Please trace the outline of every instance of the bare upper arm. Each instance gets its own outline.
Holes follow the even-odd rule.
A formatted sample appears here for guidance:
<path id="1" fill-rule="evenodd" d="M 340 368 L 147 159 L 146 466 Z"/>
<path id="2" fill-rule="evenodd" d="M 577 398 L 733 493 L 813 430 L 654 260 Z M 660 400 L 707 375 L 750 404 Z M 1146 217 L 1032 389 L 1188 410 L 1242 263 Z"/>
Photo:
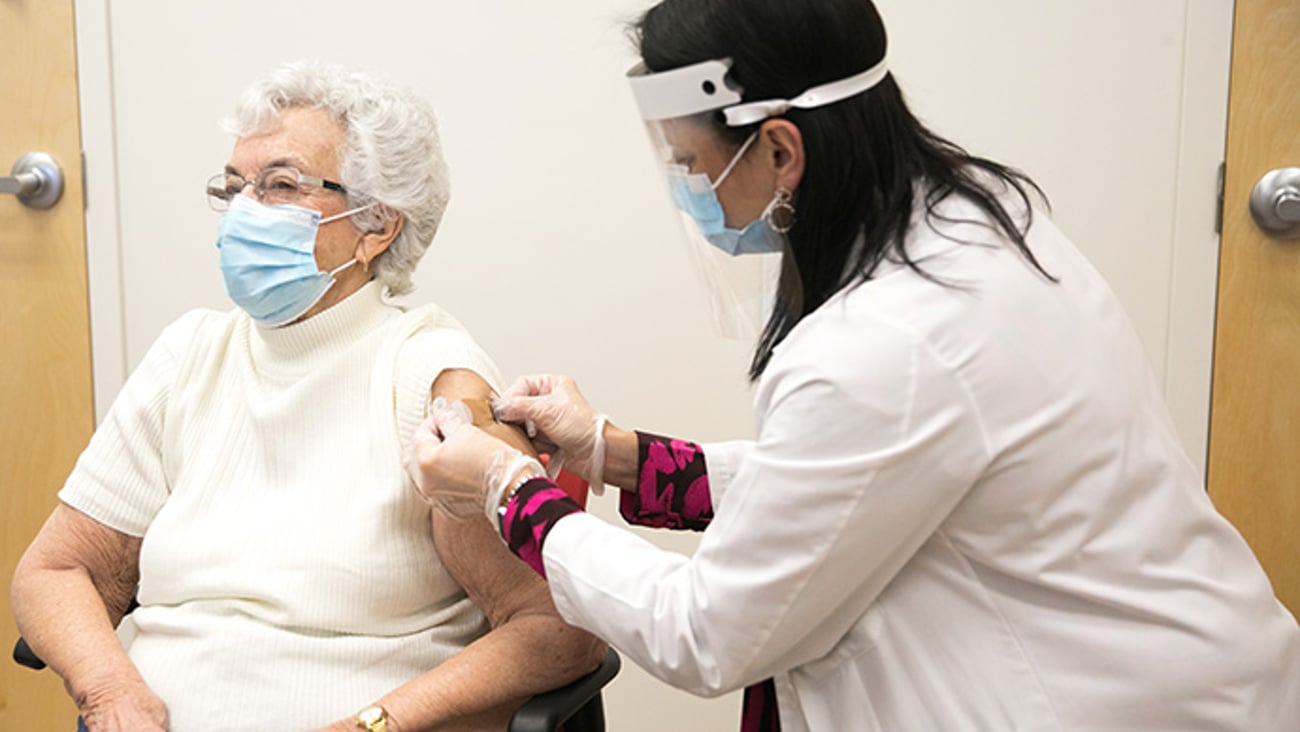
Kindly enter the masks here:
<path id="1" fill-rule="evenodd" d="M 479 515 L 468 518 L 453 518 L 435 510 L 432 517 L 435 543 L 443 563 L 495 628 L 520 612 L 542 612 L 556 614 L 545 582 L 510 552 L 486 517 Z M 536 454 L 524 433 L 516 427 L 497 422 L 491 418 L 490 407 L 483 407 L 492 397 L 492 387 L 477 374 L 468 370 L 444 370 L 432 385 L 431 396 L 470 403 L 476 426 L 530 455 Z"/>
<path id="2" fill-rule="evenodd" d="M 85 571 L 104 602 L 114 626 L 119 622 L 135 593 L 139 578 L 139 557 L 142 539 L 115 530 L 64 503 L 59 503 L 20 560 L 16 573 L 47 571 Z"/>
<path id="3" fill-rule="evenodd" d="M 536 456 L 536 452 L 522 430 L 515 426 L 497 422 L 492 416 L 490 401 L 493 395 L 492 387 L 477 373 L 466 369 L 450 369 L 442 371 L 431 386 L 431 398 L 442 397 L 452 402 L 464 401 L 470 408 L 475 426 L 504 441 L 528 455 Z"/>

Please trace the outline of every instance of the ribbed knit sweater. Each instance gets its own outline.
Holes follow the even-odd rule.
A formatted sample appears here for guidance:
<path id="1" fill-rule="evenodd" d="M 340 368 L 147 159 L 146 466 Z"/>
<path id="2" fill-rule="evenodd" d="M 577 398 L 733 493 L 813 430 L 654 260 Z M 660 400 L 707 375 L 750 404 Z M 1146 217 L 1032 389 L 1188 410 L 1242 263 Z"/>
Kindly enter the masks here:
<path id="1" fill-rule="evenodd" d="M 445 570 L 435 553 L 428 507 L 410 483 L 400 462 L 400 451 L 423 415 L 431 382 L 445 368 L 471 368 L 496 387 L 500 382 L 490 361 L 453 318 L 431 305 L 407 312 L 384 303 L 374 282 L 337 305 L 297 325 L 271 329 L 257 325 L 241 312 L 192 311 L 168 327 L 134 371 L 59 494 L 61 500 L 113 529 L 144 538 L 140 558 L 139 608 L 127 620 L 128 653 L 148 684 L 168 704 L 173 732 L 307 730 L 344 717 L 450 657 L 488 629 L 484 617 Z"/>

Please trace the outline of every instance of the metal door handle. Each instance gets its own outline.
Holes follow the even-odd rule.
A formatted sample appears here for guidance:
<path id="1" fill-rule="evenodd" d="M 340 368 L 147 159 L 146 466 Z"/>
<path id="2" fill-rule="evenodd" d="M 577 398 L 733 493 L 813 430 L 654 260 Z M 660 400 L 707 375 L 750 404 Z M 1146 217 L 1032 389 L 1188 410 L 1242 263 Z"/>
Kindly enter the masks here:
<path id="1" fill-rule="evenodd" d="M 64 186 L 64 177 L 60 167 L 51 155 L 40 152 L 27 152 L 14 163 L 9 177 L 0 177 L 0 194 L 14 194 L 22 204 L 35 209 L 49 209 L 60 199 Z"/>
<path id="2" fill-rule="evenodd" d="M 1300 167 L 1287 167 L 1273 170 L 1263 176 L 1253 189 L 1250 200 L 1250 208 L 1252 216 L 1261 230 L 1280 238 L 1300 238 Z"/>

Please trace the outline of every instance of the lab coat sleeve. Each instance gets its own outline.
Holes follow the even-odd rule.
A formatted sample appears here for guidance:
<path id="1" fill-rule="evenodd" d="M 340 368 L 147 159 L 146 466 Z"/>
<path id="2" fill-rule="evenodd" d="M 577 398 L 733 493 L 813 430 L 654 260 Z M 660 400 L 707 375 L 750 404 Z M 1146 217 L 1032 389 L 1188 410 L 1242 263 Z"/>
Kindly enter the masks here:
<path id="1" fill-rule="evenodd" d="M 940 361 L 926 342 L 905 326 L 874 320 L 829 337 L 786 341 L 786 358 L 771 368 L 757 396 L 763 421 L 753 448 L 725 453 L 739 456 L 724 505 L 706 531 L 693 558 L 667 552 L 627 532 L 582 513 L 557 522 L 542 550 L 555 604 L 566 621 L 597 634 L 665 682 L 705 697 L 725 693 L 824 656 L 862 615 L 968 491 L 989 462 L 989 452 L 976 405 L 956 372 Z"/>
<path id="2" fill-rule="evenodd" d="M 710 492 L 715 513 L 719 510 L 726 492 L 734 479 L 738 468 L 755 446 L 755 442 L 747 440 L 732 441 L 700 444 L 704 452 L 708 471 Z"/>

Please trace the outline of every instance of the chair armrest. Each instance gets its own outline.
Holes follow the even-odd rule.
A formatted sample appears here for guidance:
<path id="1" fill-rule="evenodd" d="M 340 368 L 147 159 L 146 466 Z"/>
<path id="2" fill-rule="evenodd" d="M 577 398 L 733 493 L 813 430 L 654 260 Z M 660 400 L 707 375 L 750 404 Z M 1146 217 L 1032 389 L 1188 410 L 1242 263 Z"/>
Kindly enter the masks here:
<path id="1" fill-rule="evenodd" d="M 610 648 L 598 668 L 592 672 L 565 686 L 533 697 L 515 713 L 508 728 L 508 732 L 552 732 L 583 710 L 590 704 L 595 705 L 594 712 L 602 721 L 599 729 L 603 729 L 603 709 L 600 698 L 601 689 L 618 674 L 621 667 L 621 659 L 614 649 Z"/>
<path id="2" fill-rule="evenodd" d="M 20 637 L 14 647 L 12 657 L 19 664 L 38 671 L 44 669 L 46 665 L 32 650 L 25 640 Z"/>

